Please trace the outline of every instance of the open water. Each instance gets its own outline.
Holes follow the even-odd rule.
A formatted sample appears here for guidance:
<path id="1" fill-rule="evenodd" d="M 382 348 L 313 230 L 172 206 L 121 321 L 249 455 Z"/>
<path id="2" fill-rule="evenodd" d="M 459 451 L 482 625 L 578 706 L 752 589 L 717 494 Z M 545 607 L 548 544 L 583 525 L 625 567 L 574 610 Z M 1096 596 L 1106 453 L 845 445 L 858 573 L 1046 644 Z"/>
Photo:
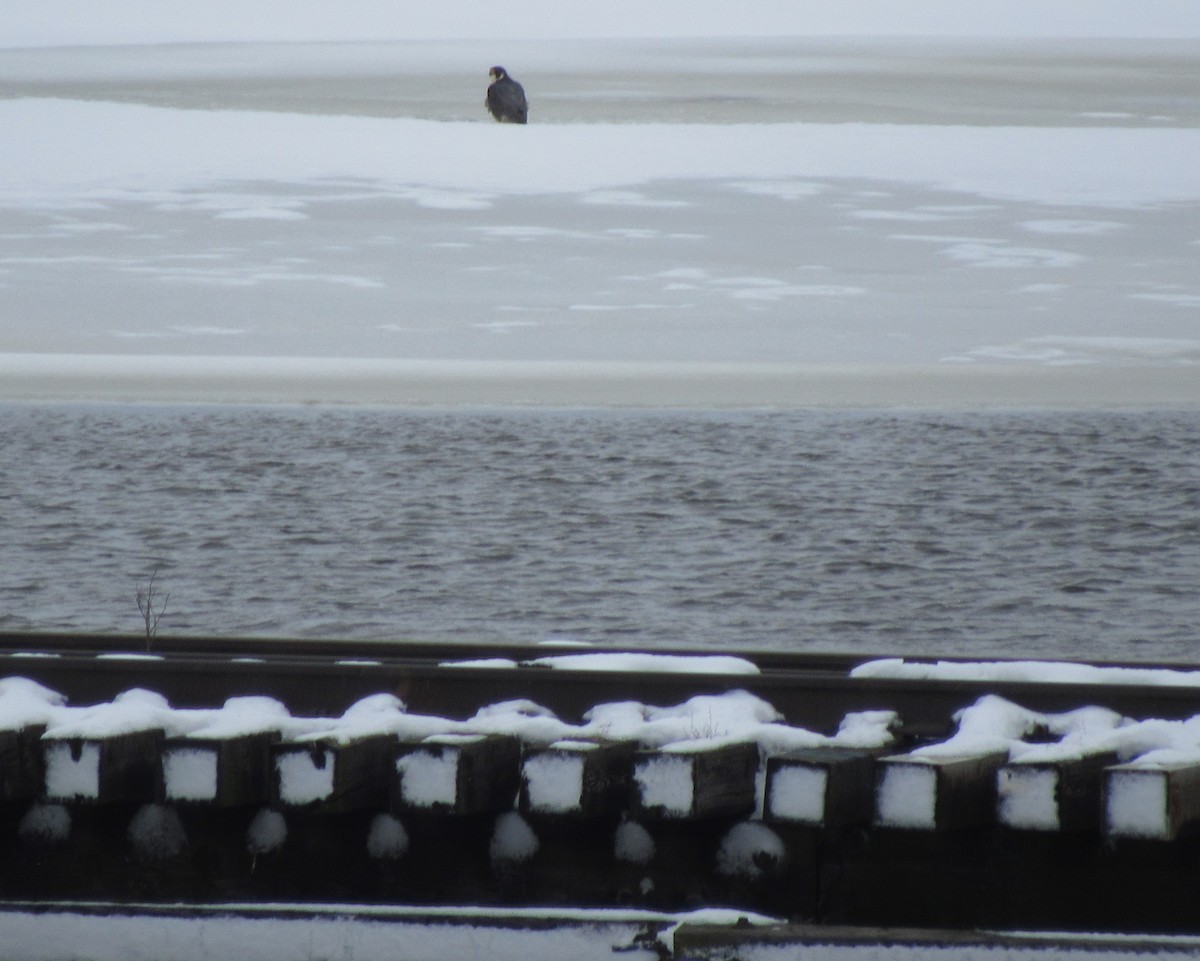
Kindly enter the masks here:
<path id="1" fill-rule="evenodd" d="M 412 410 L 344 408 L 15 404 L 0 407 L 0 630 L 144 631 L 134 597 L 153 571 L 163 611 L 159 633 L 526 641 L 569 639 L 616 647 L 672 645 L 992 656 L 1076 656 L 1143 661 L 1196 658 L 1200 642 L 1200 411 L 946 413 L 835 411 Z"/>

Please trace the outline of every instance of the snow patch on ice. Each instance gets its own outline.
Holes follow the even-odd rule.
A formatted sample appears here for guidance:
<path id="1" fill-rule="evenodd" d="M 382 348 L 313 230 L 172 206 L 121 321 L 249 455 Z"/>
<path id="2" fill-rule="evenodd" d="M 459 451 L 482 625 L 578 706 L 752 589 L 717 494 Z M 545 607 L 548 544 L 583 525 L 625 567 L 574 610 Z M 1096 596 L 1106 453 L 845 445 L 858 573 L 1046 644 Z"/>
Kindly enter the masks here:
<path id="1" fill-rule="evenodd" d="M 997 243 L 959 243 L 946 248 L 941 252 L 947 257 L 976 267 L 993 268 L 1028 268 L 1032 267 L 1063 268 L 1076 266 L 1084 261 L 1083 255 L 1069 251 L 1040 248 L 1020 247 Z"/>
<path id="2" fill-rule="evenodd" d="M 207 336 L 230 337 L 242 336 L 248 333 L 248 328 L 225 327 L 213 325 L 174 325 L 169 329 L 182 335 L 193 336 Z"/>
<path id="3" fill-rule="evenodd" d="M 1022 222 L 1019 226 L 1026 231 L 1034 233 L 1060 235 L 1105 235 L 1122 229 L 1126 226 L 1119 222 L 1104 220 L 1069 220 L 1047 219 L 1045 220 L 1033 220 Z"/>
<path id="4" fill-rule="evenodd" d="M 1158 293 L 1139 293 L 1131 294 L 1130 297 L 1137 299 L 1156 301 L 1165 303 L 1184 308 L 1200 308 L 1200 294 L 1179 292 L 1160 292 Z"/>
<path id="5" fill-rule="evenodd" d="M 0 195 L 20 206 L 104 198 L 103 186 L 127 198 L 126 186 L 151 195 L 239 182 L 327 183 L 329 176 L 360 181 L 390 195 L 409 189 L 428 204 L 430 197 L 472 198 L 473 204 L 495 195 L 611 191 L 665 179 L 782 183 L 848 176 L 934 186 L 989 197 L 1056 203 L 1132 204 L 1197 198 L 1200 189 L 1188 172 L 1200 148 L 1196 130 L 1156 128 L 1001 128 L 925 125 L 791 122 L 737 125 L 670 123 L 625 124 L 581 123 L 532 125 L 517 138 L 499 138 L 489 124 L 395 118 L 307 115 L 228 110 L 188 111 L 138 105 L 31 98 L 0 102 L 0 122 L 10 133 L 10 149 Z M 1047 252 L 997 249 L 961 252 L 964 257 L 1041 263 Z M 517 226 L 525 240 L 546 235 L 550 227 Z M 85 153 L 62 148 L 78 141 L 91 144 Z M 397 151 L 396 143 L 422 144 L 421 150 Z M 503 226 L 482 228 L 489 236 L 505 236 Z M 1050 251 L 1050 260 L 1059 262 L 1067 252 Z M 1059 162 L 1043 162 L 1053 152 Z"/>
<path id="6" fill-rule="evenodd" d="M 224 211 L 215 215 L 215 219 L 238 220 L 264 220 L 287 221 L 305 220 L 309 219 L 309 215 L 300 210 L 282 206 L 260 206 Z"/>
<path id="7" fill-rule="evenodd" d="M 798 285 L 779 282 L 769 285 L 765 285 L 730 291 L 729 296 L 734 299 L 743 300 L 777 302 L 789 297 L 842 297 L 866 294 L 868 290 L 862 287 L 846 285 Z"/>
<path id="8" fill-rule="evenodd" d="M 800 180 L 795 181 L 779 180 L 736 181 L 728 186 L 753 195 L 768 196 L 788 201 L 807 199 L 827 192 L 829 188 L 827 184 Z"/>
<path id="9" fill-rule="evenodd" d="M 1069 365 L 1123 362 L 1193 365 L 1200 362 L 1200 340 L 1179 338 L 1055 336 L 1047 335 L 1025 339 L 1011 344 L 982 346 L 965 352 L 965 359 L 1053 365 Z"/>
<path id="10" fill-rule="evenodd" d="M 927 210 L 876 210 L 861 209 L 850 212 L 848 216 L 853 219 L 879 221 L 905 221 L 917 223 L 928 222 L 933 223 L 953 219 L 952 216 Z"/>
<path id="11" fill-rule="evenodd" d="M 581 198 L 581 203 L 599 206 L 616 206 L 670 208 L 691 206 L 687 201 L 651 198 L 640 192 L 620 190 L 600 190 L 584 194 Z"/>

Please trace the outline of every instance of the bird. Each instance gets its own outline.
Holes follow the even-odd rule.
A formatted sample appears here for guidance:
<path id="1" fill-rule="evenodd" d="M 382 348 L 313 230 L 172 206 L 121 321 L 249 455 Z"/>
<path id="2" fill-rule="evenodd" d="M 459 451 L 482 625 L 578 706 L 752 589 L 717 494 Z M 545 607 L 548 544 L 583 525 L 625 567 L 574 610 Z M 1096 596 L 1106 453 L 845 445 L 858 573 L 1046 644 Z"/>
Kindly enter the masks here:
<path id="1" fill-rule="evenodd" d="M 494 66 L 490 69 L 489 76 L 493 82 L 488 86 L 485 105 L 496 121 L 523 124 L 527 123 L 528 106 L 524 90 L 521 84 L 509 76 L 505 68 L 501 66 Z"/>

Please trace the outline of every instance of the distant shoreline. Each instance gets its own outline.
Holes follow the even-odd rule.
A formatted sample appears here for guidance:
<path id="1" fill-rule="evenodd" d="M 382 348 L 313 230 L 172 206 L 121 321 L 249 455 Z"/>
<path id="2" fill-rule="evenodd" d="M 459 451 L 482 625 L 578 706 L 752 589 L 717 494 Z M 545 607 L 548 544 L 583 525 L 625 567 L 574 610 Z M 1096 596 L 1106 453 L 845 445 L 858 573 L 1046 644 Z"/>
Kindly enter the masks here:
<path id="1" fill-rule="evenodd" d="M 384 406 L 524 406 L 625 408 L 786 408 L 825 407 L 970 409 L 975 408 L 1200 408 L 1200 366 L 1164 366 L 976 364 L 907 365 L 493 361 L 50 354 L 0 354 L 0 401 L 300 404 Z"/>
<path id="2" fill-rule="evenodd" d="M 1192 129 L 1200 120 L 1200 108 L 1189 87 L 1200 56 L 1200 37 L 1163 40 L 1107 38 L 929 38 L 871 36 L 612 40 L 507 41 L 504 53 L 535 91 L 536 124 L 668 124 L 855 123 L 1008 127 Z M 490 63 L 496 44 L 477 40 L 348 43 L 166 44 L 121 48 L 98 46 L 0 49 L 0 99 L 41 98 L 130 104 L 172 109 L 253 111 L 318 116 L 401 118 L 491 124 L 479 100 L 480 73 L 465 66 Z"/>

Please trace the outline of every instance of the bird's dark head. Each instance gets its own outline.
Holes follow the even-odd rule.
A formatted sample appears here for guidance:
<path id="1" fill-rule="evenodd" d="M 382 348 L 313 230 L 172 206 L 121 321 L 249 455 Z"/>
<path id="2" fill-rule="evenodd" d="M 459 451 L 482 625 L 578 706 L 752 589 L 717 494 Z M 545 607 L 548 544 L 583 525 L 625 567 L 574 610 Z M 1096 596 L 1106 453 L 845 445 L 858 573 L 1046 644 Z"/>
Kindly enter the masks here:
<path id="1" fill-rule="evenodd" d="M 492 66 L 489 72 L 489 76 L 493 81 L 497 81 L 506 78 L 507 74 L 506 70 L 501 66 Z"/>

